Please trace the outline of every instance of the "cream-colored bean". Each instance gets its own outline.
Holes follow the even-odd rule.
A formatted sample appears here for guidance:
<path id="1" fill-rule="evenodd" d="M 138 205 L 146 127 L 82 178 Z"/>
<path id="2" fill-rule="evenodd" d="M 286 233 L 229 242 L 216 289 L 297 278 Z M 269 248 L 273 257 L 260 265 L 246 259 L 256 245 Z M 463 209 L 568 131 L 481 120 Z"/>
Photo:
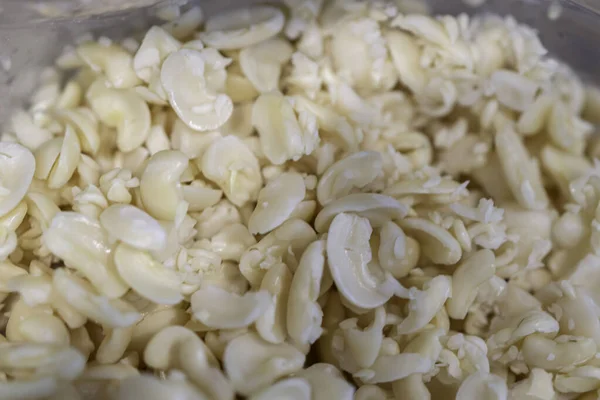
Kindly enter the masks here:
<path id="1" fill-rule="evenodd" d="M 112 237 L 125 243 L 133 247 L 143 250 L 158 250 L 166 247 L 167 236 L 166 232 L 162 226 L 153 218 L 143 211 L 135 207 L 127 205 L 112 205 L 102 212 L 99 217 L 100 223 Z"/>
<path id="2" fill-rule="evenodd" d="M 10 123 L 11 121 L 12 128 L 19 143 L 31 150 L 36 150 L 41 145 L 47 141 L 52 139 L 52 134 L 49 130 L 41 128 L 35 124 L 31 116 L 26 112 L 22 110 L 18 110 L 12 115 Z"/>
<path id="3" fill-rule="evenodd" d="M 32 260 L 29 265 L 29 273 L 33 276 L 37 277 L 46 276 L 50 276 L 53 271 L 50 264 L 47 260 L 41 261 L 43 260 Z"/>
<path id="4" fill-rule="evenodd" d="M 18 328 L 23 340 L 30 342 L 55 344 L 61 346 L 67 346 L 70 342 L 70 335 L 68 330 L 64 323 L 58 318 L 52 315 L 44 314 L 37 314 L 25 319 L 20 323 Z"/>
<path id="5" fill-rule="evenodd" d="M 258 160 L 245 143 L 235 136 L 227 136 L 212 143 L 206 150 L 199 165 L 202 172 L 206 178 L 212 181 L 220 187 L 231 202 L 237 206 L 240 207 L 250 201 L 256 200 L 262 185 L 262 177 L 260 173 Z"/>
<path id="6" fill-rule="evenodd" d="M 205 346 L 199 339 L 188 339 L 181 343 L 179 350 L 179 363 L 191 381 L 200 387 L 202 391 L 208 395 L 211 399 L 220 400 L 233 400 L 235 396 L 234 389 L 221 370 L 218 366 L 207 366 L 204 361 L 202 356 L 205 351 Z"/>
<path id="7" fill-rule="evenodd" d="M 51 67 L 41 70 L 40 79 L 40 85 L 33 94 L 31 100 L 32 104 L 31 109 L 37 111 L 43 111 L 52 106 L 55 102 L 59 94 L 59 78 L 58 71 Z"/>
<path id="8" fill-rule="evenodd" d="M 316 118 L 320 130 L 324 131 L 331 135 L 338 141 L 342 143 L 342 147 L 350 151 L 358 151 L 359 145 L 363 138 L 363 132 L 359 129 L 354 128 L 349 122 L 347 118 L 339 114 L 336 110 L 331 107 L 327 107 L 311 100 L 304 96 L 297 95 L 292 97 L 295 104 L 295 109 L 300 113 L 306 113 Z M 320 170 L 321 174 L 330 164 L 329 164 Z M 330 160 L 332 165 L 334 160 Z"/>
<path id="9" fill-rule="evenodd" d="M 166 150 L 155 154 L 151 157 L 146 166 L 140 180 L 140 188 L 141 198 L 148 213 L 155 218 L 172 221 L 183 201 L 183 194 L 180 182 L 180 178 L 187 167 L 189 162 L 188 158 L 183 153 L 173 150 Z"/>
<path id="10" fill-rule="evenodd" d="M 151 121 L 151 115 L 147 104 L 133 89 L 115 89 L 106 87 L 103 82 L 97 81 L 90 88 L 87 93 L 86 97 L 91 107 L 98 117 L 100 121 L 109 127 L 117 128 L 117 139 L 116 143 L 119 150 L 125 152 L 131 151 L 142 145 L 146 140 L 150 133 Z"/>
<path id="11" fill-rule="evenodd" d="M 71 346 L 78 350 L 87 360 L 90 354 L 94 351 L 95 347 L 94 343 L 91 339 L 87 330 L 84 326 L 71 330 Z"/>
<path id="12" fill-rule="evenodd" d="M 149 82 L 147 87 L 145 86 L 136 86 L 134 89 L 137 94 L 146 102 L 151 105 L 159 105 L 163 106 L 168 105 L 167 95 L 162 84 L 160 80 L 160 75 L 158 74 L 156 75 L 152 75 Z"/>
<path id="13" fill-rule="evenodd" d="M 248 283 L 241 273 L 237 263 L 229 262 L 225 261 L 221 265 L 217 265 L 215 269 L 209 270 L 205 270 L 203 273 L 203 279 L 199 286 L 202 288 L 208 286 L 215 286 L 227 291 L 241 295 L 245 294 L 248 290 Z"/>
<path id="14" fill-rule="evenodd" d="M 499 349 L 505 349 L 525 338 L 533 334 L 539 333 L 547 337 L 552 338 L 556 337 L 560 327 L 557 321 L 549 314 L 538 309 L 533 309 L 521 314 L 506 318 L 506 320 L 496 320 L 493 329 L 493 333 L 487 340 L 487 345 L 491 354 Z"/>
<path id="15" fill-rule="evenodd" d="M 383 161 L 380 153 L 376 152 L 368 151 L 353 154 L 337 162 L 327 169 L 319 181 L 317 188 L 317 197 L 320 204 L 324 206 L 332 201 L 343 197 L 349 194 L 355 189 L 359 189 L 371 183 L 377 178 L 383 174 Z"/>
<path id="16" fill-rule="evenodd" d="M 229 343 L 235 338 L 248 333 L 248 328 L 241 328 L 243 329 L 231 330 L 211 331 L 206 334 L 205 338 L 207 346 L 219 360 L 223 360 L 224 351 Z"/>
<path id="17" fill-rule="evenodd" d="M 445 348 L 441 351 L 439 356 L 448 366 L 446 371 L 439 380 L 451 382 L 461 381 L 467 376 L 475 372 L 479 371 L 487 373 L 492 369 L 488 360 L 488 349 L 484 341 L 480 338 L 476 336 L 464 335 L 462 333 L 450 334 L 447 338 L 443 338 Z"/>
<path id="18" fill-rule="evenodd" d="M 572 112 L 564 101 L 555 101 L 547 123 L 547 131 L 553 144 L 562 149 L 574 154 L 582 154 L 585 146 L 585 138 L 593 133 L 593 126 L 587 122 L 582 120 L 577 116 L 572 114 Z"/>
<path id="19" fill-rule="evenodd" d="M 395 399 L 418 400 L 431 400 L 431 394 L 423 381 L 423 378 L 421 374 L 413 374 L 406 377 L 392 382 L 392 389 Z"/>
<path id="20" fill-rule="evenodd" d="M 115 380 L 119 381 L 130 377 L 139 376 L 140 372 L 131 366 L 121 363 L 105 365 L 99 364 L 87 367 L 81 377 L 81 380 L 90 381 Z"/>
<path id="21" fill-rule="evenodd" d="M 56 291 L 77 311 L 83 315 L 93 320 L 111 327 L 125 327 L 130 326 L 138 321 L 141 316 L 131 305 L 119 299 L 110 299 L 104 296 L 97 294 L 90 284 L 63 269 L 57 269 L 54 274 L 53 279 L 53 284 Z"/>
<path id="22" fill-rule="evenodd" d="M 245 396 L 269 386 L 279 378 L 291 374 L 300 370 L 304 364 L 305 355 L 292 346 L 286 343 L 276 344 L 267 343 L 254 333 L 247 333 L 233 339 L 226 347 L 223 357 L 224 370 L 237 392 Z"/>
<path id="23" fill-rule="evenodd" d="M 76 389 L 75 385 L 69 382 L 59 382 L 57 390 L 53 394 L 53 395 L 46 398 L 48 400 L 82 400 L 80 393 Z"/>
<path id="24" fill-rule="evenodd" d="M 199 239 L 209 239 L 231 224 L 242 223 L 240 212 L 237 207 L 227 200 L 225 198 L 215 205 L 207 208 L 198 214 L 191 214 L 197 222 L 196 227 L 197 232 L 196 237 Z"/>
<path id="25" fill-rule="evenodd" d="M 9 287 L 8 283 L 13 279 L 20 276 L 27 276 L 27 270 L 15 265 L 9 261 L 0 262 L 0 293 L 9 293 L 13 290 Z"/>
<path id="26" fill-rule="evenodd" d="M 149 342 L 144 351 L 144 362 L 148 365 L 159 370 L 166 370 L 175 367 L 178 363 L 175 356 L 177 347 L 187 340 L 195 340 L 200 343 L 200 347 L 203 347 L 203 342 L 195 333 L 188 329 L 180 326 L 168 326 L 155 334 Z M 194 356 L 198 358 L 197 362 L 202 360 L 204 364 L 212 366 L 218 365 L 216 358 L 205 345 L 202 352 L 198 352 Z"/>
<path id="27" fill-rule="evenodd" d="M 317 363 L 297 373 L 296 376 L 306 379 L 312 387 L 313 400 L 321 400 L 332 399 L 349 400 L 354 398 L 355 388 L 343 378 L 342 374 L 335 366 L 324 363 Z"/>
<path id="28" fill-rule="evenodd" d="M 28 206 L 28 214 L 39 222 L 43 231 L 47 230 L 50 226 L 54 218 L 60 211 L 60 209 L 53 199 L 43 193 L 31 192 L 26 195 L 25 200 Z"/>
<path id="29" fill-rule="evenodd" d="M 476 398 L 484 398 L 492 400 L 506 400 L 508 397 L 508 389 L 504 380 L 500 376 L 479 371 L 471 375 L 463 381 L 456 395 L 456 400 L 466 400 Z"/>
<path id="30" fill-rule="evenodd" d="M 253 102 L 245 102 L 240 104 L 236 104 L 231 117 L 223 127 L 221 127 L 221 131 L 226 135 L 234 135 L 241 138 L 245 138 L 250 137 L 253 133 L 254 129 L 252 125 L 252 110 Z M 228 71 L 228 77 L 231 75 Z"/>
<path id="31" fill-rule="evenodd" d="M 30 186 L 36 169 L 35 158 L 33 154 L 26 148 L 16 143 L 0 142 L 0 163 L 3 173 L 0 182 L 0 216 L 4 216 L 16 207 L 24 197 Z"/>
<path id="32" fill-rule="evenodd" d="M 364 385 L 356 390 L 354 400 L 392 400 L 393 398 L 392 394 L 388 392 L 380 387 L 376 385 Z"/>
<path id="33" fill-rule="evenodd" d="M 346 345 L 342 330 L 341 328 L 333 328 L 335 329 L 331 335 L 331 340 L 328 346 L 329 346 L 328 353 L 325 353 L 322 357 L 327 360 L 331 357 L 332 364 L 338 366 L 343 370 L 351 374 L 357 373 L 362 370 L 354 358 L 350 348 Z M 346 308 L 346 303 L 342 305 Z"/>
<path id="34" fill-rule="evenodd" d="M 244 74 L 259 92 L 264 93 L 278 89 L 282 66 L 289 61 L 293 52 L 293 48 L 286 40 L 276 38 L 264 41 L 252 46 L 246 47 L 241 50 L 239 56 L 239 61 L 241 69 Z"/>
<path id="35" fill-rule="evenodd" d="M 386 35 L 387 43 L 394 66 L 398 74 L 400 81 L 415 92 L 420 92 L 425 85 L 427 79 L 425 74 L 420 65 L 420 60 L 422 51 L 416 42 L 415 38 L 404 32 L 395 30 L 390 30 Z"/>
<path id="36" fill-rule="evenodd" d="M 170 54 L 163 63 L 160 74 L 160 80 L 166 92 L 171 106 L 185 124 L 196 131 L 206 131 L 215 130 L 227 122 L 233 111 L 233 104 L 231 98 L 223 93 L 225 84 L 226 74 L 224 69 L 230 61 L 221 57 L 219 53 L 211 49 L 198 51 L 184 48 Z M 216 71 L 222 75 L 222 83 L 215 85 L 216 81 L 214 77 Z M 213 57 L 216 53 L 218 58 Z"/>
<path id="37" fill-rule="evenodd" d="M 394 355 L 380 355 L 376 360 L 372 366 L 365 370 L 361 370 L 353 375 L 366 383 L 383 383 L 396 381 L 407 377 L 414 374 L 423 374 L 429 372 L 433 366 L 433 361 L 417 353 L 403 353 Z"/>
<path id="38" fill-rule="evenodd" d="M 87 318 L 74 308 L 66 299 L 56 292 L 56 291 L 53 287 L 53 292 L 50 299 L 52 307 L 56 313 L 66 324 L 70 329 L 77 329 L 83 326 L 87 320 Z"/>
<path id="39" fill-rule="evenodd" d="M 300 378 L 288 378 L 282 380 L 263 390 L 253 394 L 249 399 L 252 400 L 277 400 L 281 399 L 290 400 L 311 400 L 311 386 L 306 379 Z"/>
<path id="40" fill-rule="evenodd" d="M 213 189 L 207 186 L 203 186 L 202 184 L 195 184 L 193 181 L 191 185 L 182 186 L 184 199 L 189 205 L 189 212 L 199 212 L 215 205 L 222 199 L 223 192 L 221 190 Z"/>
<path id="41" fill-rule="evenodd" d="M 114 168 L 102 175 L 99 180 L 99 186 L 101 191 L 105 196 L 107 201 L 125 204 L 131 203 L 133 197 L 132 196 L 131 190 L 139 188 L 139 179 L 132 176 L 132 172 L 126 169 Z"/>
<path id="42" fill-rule="evenodd" d="M 390 220 L 396 220 L 404 218 L 408 212 L 408 208 L 403 204 L 391 197 L 373 193 L 357 193 L 348 195 L 329 203 L 320 211 L 315 220 L 314 224 L 317 231 L 321 233 L 327 231 L 335 216 L 341 213 L 353 213 L 367 218 L 373 227 L 377 228 L 381 227 L 384 223 Z"/>
<path id="43" fill-rule="evenodd" d="M 509 283 L 499 290 L 498 303 L 498 309 L 501 314 L 506 317 L 513 317 L 542 307 L 542 303 L 527 291 L 521 288 L 514 283 Z"/>
<path id="44" fill-rule="evenodd" d="M 574 366 L 582 364 L 594 356 L 597 350 L 595 342 L 591 339 L 587 338 L 579 338 L 567 339 L 564 343 L 559 341 L 547 338 L 539 334 L 534 334 L 525 337 L 522 346 L 522 352 L 525 362 L 529 365 L 551 371 L 556 371 L 570 366 Z"/>
<path id="45" fill-rule="evenodd" d="M 256 240 L 245 225 L 237 223 L 225 226 L 225 227 L 210 239 L 210 249 L 220 256 L 222 260 L 229 260 L 239 262 L 242 256 L 247 249 L 256 244 Z"/>
<path id="46" fill-rule="evenodd" d="M 77 47 L 76 51 L 81 60 L 93 70 L 104 73 L 109 82 L 116 88 L 130 88 L 138 84 L 139 80 L 136 75 L 133 66 L 132 57 L 130 53 L 116 45 L 104 46 L 98 43 L 92 42 L 87 42 Z"/>
<path id="47" fill-rule="evenodd" d="M 506 129 L 495 135 L 495 144 L 496 148 L 505 178 L 513 195 L 520 205 L 526 208 L 534 210 L 544 209 L 548 204 L 548 198 L 542 183 L 538 167 L 532 160 L 520 137 L 512 129 Z"/>
<path id="48" fill-rule="evenodd" d="M 62 187 L 69 181 L 76 169 L 79 163 L 81 150 L 79 142 L 74 130 L 70 124 L 67 124 L 64 137 L 50 140 L 46 142 L 36 149 L 35 153 L 36 165 L 35 178 L 47 180 L 48 188 L 55 189 Z"/>
<path id="49" fill-rule="evenodd" d="M 594 400 L 596 399 L 598 395 L 598 391 L 596 390 L 597 391 L 593 391 L 583 394 L 576 399 L 580 400 Z"/>
<path id="50" fill-rule="evenodd" d="M 404 334 L 414 333 L 420 330 L 431 321 L 444 305 L 447 299 L 452 298 L 453 294 L 453 279 L 444 275 L 438 275 L 430 280 L 423 286 L 423 290 L 418 290 L 412 287 L 408 292 L 408 296 L 410 300 L 408 305 L 409 313 L 407 317 L 403 320 L 397 328 L 398 332 Z"/>
<path id="51" fill-rule="evenodd" d="M 146 148 L 148 149 L 151 155 L 163 150 L 171 150 L 171 145 L 170 140 L 163 126 L 157 125 L 153 125 L 150 129 L 150 131 L 145 143 Z"/>
<path id="52" fill-rule="evenodd" d="M 545 400 L 550 400 L 555 398 L 556 393 L 553 387 L 553 375 L 539 368 L 532 368 L 528 377 L 516 383 L 510 388 L 509 399 L 538 400 L 536 399 Z"/>
<path id="53" fill-rule="evenodd" d="M 336 291 L 331 291 L 329 295 L 325 297 L 325 301 L 322 306 L 323 314 L 322 326 L 324 330 L 323 334 L 319 341 L 316 342 L 317 344 L 318 353 L 324 361 L 334 365 L 337 363 L 337 357 L 334 351 L 334 345 L 336 338 L 335 333 L 336 333 L 339 323 L 343 321 L 348 313 L 341 301 L 341 297 Z"/>
<path id="54" fill-rule="evenodd" d="M 337 288 L 347 301 L 360 308 L 371 309 L 386 303 L 394 294 L 403 294 L 407 290 L 388 273 L 384 272 L 379 265 L 372 261 L 372 255 L 369 241 L 372 233 L 372 228 L 368 219 L 352 214 L 340 213 L 333 220 L 329 228 L 327 240 L 327 254 L 329 269 Z"/>
<path id="55" fill-rule="evenodd" d="M 35 368 L 38 376 L 52 376 L 62 379 L 71 380 L 76 378 L 83 372 L 85 365 L 85 358 L 76 350 L 68 346 L 58 346 L 53 344 L 39 343 L 14 343 L 6 342 L 0 344 L 0 368 L 4 370 L 24 370 Z"/>
<path id="56" fill-rule="evenodd" d="M 61 146 L 60 153 L 47 178 L 48 186 L 51 189 L 60 188 L 66 184 L 70 180 L 74 173 L 79 162 L 81 151 L 79 141 L 73 129 L 70 125 L 67 125 L 64 138 Z"/>
<path id="57" fill-rule="evenodd" d="M 191 297 L 192 311 L 195 317 L 204 324 L 212 328 L 221 329 L 235 329 L 245 327 L 258 320 L 268 309 L 273 301 L 270 294 L 267 290 L 261 290 L 257 292 L 249 292 L 241 296 L 213 286 L 207 286 L 195 292 Z"/>
<path id="58" fill-rule="evenodd" d="M 440 341 L 446 335 L 446 331 L 438 328 L 428 329 L 424 330 L 413 338 L 408 343 L 404 348 L 404 352 L 409 353 L 417 353 L 432 360 L 437 360 L 440 356 L 443 347 Z M 481 339 L 479 344 L 485 348 L 485 345 Z M 484 364 L 481 369 L 486 369 Z M 471 355 L 467 351 L 467 356 Z"/>
<path id="59" fill-rule="evenodd" d="M 23 221 L 24 220 L 28 210 L 27 202 L 21 201 L 17 206 L 0 218 L 0 225 L 11 231 L 16 231 Z"/>
<path id="60" fill-rule="evenodd" d="M 135 324 L 129 349 L 141 352 L 146 346 L 146 345 L 154 335 L 163 329 L 169 326 L 184 326 L 190 319 L 190 315 L 183 309 L 176 307 L 169 307 L 167 308 L 159 308 L 146 314 L 137 324 Z"/>
<path id="61" fill-rule="evenodd" d="M 60 192 L 39 191 L 42 196 L 47 198 L 54 202 L 60 203 L 62 200 L 57 200 L 56 196 L 59 195 L 64 196 L 66 201 L 72 201 L 73 211 L 80 213 L 93 220 L 97 220 L 101 211 L 108 206 L 108 201 L 98 187 L 93 184 L 89 184 L 84 190 L 79 189 L 79 187 L 74 187 L 70 188 L 66 187 Z M 98 169 L 94 173 L 98 172 L 94 177 L 99 178 L 99 168 L 97 164 Z M 37 190 L 28 194 L 31 199 L 33 193 L 37 192 Z M 82 155 L 82 161 L 86 156 Z M 98 183 L 97 178 L 95 183 Z"/>
<path id="62" fill-rule="evenodd" d="M 551 96 L 543 94 L 535 99 L 520 116 L 517 123 L 517 128 L 519 132 L 525 135 L 532 135 L 538 133 L 543 129 L 547 122 L 549 114 L 551 111 L 554 100 Z"/>
<path id="63" fill-rule="evenodd" d="M 383 329 L 385 325 L 386 315 L 384 307 L 379 307 L 374 310 L 373 321 L 363 329 L 358 328 L 358 318 L 353 318 L 347 319 L 341 322 L 339 326 L 342 331 L 345 345 L 347 345 L 355 361 L 360 368 L 368 368 L 374 363 L 379 353 L 384 335 L 383 334 Z"/>
<path id="64" fill-rule="evenodd" d="M 52 377 L 40 377 L 35 379 L 25 380 L 1 381 L 0 384 L 0 399 L 5 400 L 28 400 L 34 398 L 45 398 L 53 395 L 58 389 L 59 384 L 57 379 Z"/>
<path id="65" fill-rule="evenodd" d="M 286 339 L 287 333 L 287 306 L 292 278 L 292 274 L 289 269 L 283 262 L 275 265 L 268 270 L 261 283 L 260 290 L 269 293 L 272 297 L 271 303 L 264 313 L 256 320 L 255 327 L 261 338 L 271 343 L 282 343 Z"/>
<path id="66" fill-rule="evenodd" d="M 77 168 L 78 179 L 78 183 L 83 187 L 89 187 L 89 185 L 97 185 L 99 181 L 100 173 L 100 168 L 98 164 L 90 157 L 82 153 L 80 162 Z"/>
<path id="67" fill-rule="evenodd" d="M 495 274 L 495 257 L 493 252 L 489 250 L 481 250 L 473 254 L 459 265 L 452 277 L 452 296 L 449 298 L 446 306 L 449 316 L 454 319 L 464 319 L 469 309 L 477 296 L 478 287 L 490 279 Z"/>
<path id="68" fill-rule="evenodd" d="M 285 18 L 281 10 L 275 7 L 263 5 L 246 8 L 241 8 L 227 11 L 213 16 L 206 21 L 205 30 L 200 36 L 203 42 L 215 48 L 225 50 L 243 48 L 253 45 L 268 39 L 276 35 L 283 29 Z"/>
<path id="69" fill-rule="evenodd" d="M 551 145 L 546 145 L 542 150 L 540 160 L 544 170 L 549 174 L 559 187 L 564 196 L 570 196 L 569 182 L 585 175 L 588 170 L 592 168 L 592 164 L 587 159 L 577 155 L 574 155 L 563 150 L 558 149 Z"/>
<path id="70" fill-rule="evenodd" d="M 323 333 L 321 325 L 323 317 L 323 312 L 317 301 L 321 293 L 326 261 L 325 257 L 326 247 L 325 241 L 320 240 L 312 243 L 307 247 L 299 262 L 298 268 L 293 276 L 289 291 L 289 296 L 287 302 L 287 331 L 294 344 L 302 348 L 306 348 L 314 343 Z"/>
<path id="71" fill-rule="evenodd" d="M 431 117 L 435 117 L 440 118 L 448 115 L 454 107 L 458 99 L 458 91 L 456 85 L 451 81 L 440 77 L 436 77 L 428 81 L 422 91 L 418 95 L 417 100 L 420 111 Z M 429 157 L 426 157 L 424 161 L 428 161 Z"/>
<path id="72" fill-rule="evenodd" d="M 561 332 L 571 335 L 584 337 L 593 339 L 598 346 L 600 343 L 600 321 L 595 317 L 596 311 L 596 304 L 590 291 L 580 287 L 575 287 L 575 291 L 574 296 L 563 296 L 556 301 L 549 309 L 558 309 L 562 311 L 555 316 L 560 326 Z"/>
<path id="73" fill-rule="evenodd" d="M 565 374 L 557 374 L 554 383 L 557 391 L 564 393 L 581 393 L 590 392 L 595 390 L 597 391 L 600 387 L 600 368 L 589 366 L 581 366 Z"/>
<path id="74" fill-rule="evenodd" d="M 462 255 L 462 249 L 460 243 L 445 229 L 425 219 L 419 218 L 406 218 L 398 223 L 408 234 L 419 242 L 422 254 L 437 264 L 450 265 L 454 264 L 460 260 Z"/>
<path id="75" fill-rule="evenodd" d="M 202 10 L 199 6 L 194 6 L 182 13 L 176 18 L 162 26 L 165 30 L 179 40 L 187 39 L 193 34 L 204 21 L 204 14 Z"/>
<path id="76" fill-rule="evenodd" d="M 183 379 L 172 379 L 166 380 L 157 378 L 150 375 L 138 375 L 140 376 L 130 377 L 123 380 L 112 394 L 113 400 L 129 400 L 133 398 L 140 397 L 149 400 L 157 400 L 167 398 L 174 400 L 209 400 L 209 398 L 199 391 L 194 385 L 187 382 Z"/>
<path id="77" fill-rule="evenodd" d="M 389 221 L 384 224 L 379 233 L 379 238 L 378 259 L 382 268 L 390 273 L 397 279 L 405 277 L 416 266 L 420 256 L 420 246 L 418 242 L 412 238 L 407 236 L 401 228 L 395 223 Z"/>
<path id="78" fill-rule="evenodd" d="M 94 112 L 88 108 L 79 107 L 75 109 L 63 110 L 57 111 L 57 118 L 66 124 L 70 124 L 74 129 L 80 142 L 81 150 L 86 153 L 94 155 L 98 152 L 100 145 L 100 139 L 98 119 Z"/>
<path id="79" fill-rule="evenodd" d="M 144 297 L 158 304 L 163 304 L 170 305 L 179 303 L 183 298 L 181 285 L 183 280 L 174 270 L 166 268 L 152 257 L 149 253 L 132 247 L 124 243 L 120 243 L 116 248 L 114 252 L 114 263 L 120 276 L 131 288 Z"/>
<path id="80" fill-rule="evenodd" d="M 496 96 L 499 102 L 510 109 L 518 111 L 525 111 L 534 101 L 535 96 L 539 88 L 538 84 L 534 81 L 515 72 L 501 69 L 494 72 L 490 77 L 490 81 L 491 85 L 495 91 Z"/>
<path id="81" fill-rule="evenodd" d="M 128 288 L 127 284 L 121 279 L 109 261 L 110 247 L 106 236 L 99 223 L 81 214 L 70 212 L 61 212 L 55 215 L 50 226 L 44 233 L 43 242 L 53 254 L 64 260 L 65 264 L 84 274 L 99 292 L 111 298 L 117 298 L 124 294 Z"/>
<path id="82" fill-rule="evenodd" d="M 4 261 L 16 250 L 17 246 L 17 237 L 16 233 L 9 230 L 5 228 L 0 228 L 0 260 Z M 25 238 L 22 237 L 21 244 L 22 248 L 25 248 Z"/>
<path id="83" fill-rule="evenodd" d="M 243 74 L 238 64 L 234 63 L 229 69 L 227 74 L 225 92 L 232 100 L 238 106 L 240 103 L 249 102 L 253 100 L 259 96 L 259 93 L 254 86 Z M 234 118 L 233 113 L 231 118 Z"/>
<path id="84" fill-rule="evenodd" d="M 319 143 L 319 139 L 316 120 L 313 116 L 306 113 L 297 116 L 289 99 L 278 93 L 274 92 L 260 95 L 254 104 L 252 112 L 252 123 L 258 132 L 263 153 L 272 164 L 280 165 L 289 160 L 299 160 L 303 155 L 312 153 Z"/>
<path id="85" fill-rule="evenodd" d="M 287 221 L 264 237 L 255 245 L 251 247 L 242 255 L 239 266 L 241 272 L 253 287 L 258 287 L 262 281 L 267 269 L 279 262 L 283 261 L 294 273 L 299 260 L 307 246 L 317 238 L 316 234 L 312 227 L 307 223 L 301 220 L 296 220 Z"/>
<path id="86" fill-rule="evenodd" d="M 305 197 L 306 193 L 305 183 L 301 175 L 297 173 L 283 173 L 271 181 L 259 192 L 256 207 L 250 216 L 248 223 L 248 227 L 251 234 L 264 234 L 276 228 L 288 219 L 296 208 Z"/>
<path id="87" fill-rule="evenodd" d="M 304 200 L 306 201 L 301 201 L 298 205 L 290 215 L 290 219 L 300 219 L 309 223 L 314 220 L 317 210 L 317 202 L 313 200 Z"/>
<path id="88" fill-rule="evenodd" d="M 25 340 L 20 330 L 20 326 L 23 321 L 29 318 L 39 315 L 52 315 L 52 309 L 45 305 L 34 307 L 30 307 L 21 299 L 17 299 L 11 304 L 9 317 L 5 327 L 6 337 L 9 341 L 16 342 L 21 342 Z"/>
<path id="89" fill-rule="evenodd" d="M 105 335 L 96 352 L 95 360 L 102 364 L 110 364 L 115 363 L 122 358 L 131 341 L 134 328 L 133 326 L 122 328 L 111 328 L 106 330 Z"/>
<path id="90" fill-rule="evenodd" d="M 55 106 L 58 109 L 71 109 L 75 108 L 79 106 L 83 97 L 83 91 L 80 85 L 76 81 L 72 80 L 67 82 L 62 91 L 59 98 L 57 100 Z"/>
<path id="91" fill-rule="evenodd" d="M 138 77 L 146 82 L 150 82 L 154 75 L 159 73 L 161 64 L 168 55 L 176 51 L 181 47 L 181 43 L 170 35 L 169 33 L 162 28 L 157 26 L 152 26 L 145 35 L 143 40 L 133 59 L 133 67 Z"/>
<path id="92" fill-rule="evenodd" d="M 377 22 L 366 19 L 361 19 L 348 24 L 341 24 L 337 34 L 332 39 L 330 48 L 332 63 L 336 73 L 328 66 L 324 67 L 323 76 L 324 82 L 328 85 L 333 101 L 339 110 L 354 122 L 363 125 L 369 124 L 374 112 L 365 107 L 366 102 L 357 92 L 366 93 L 378 91 L 383 87 L 390 88 L 395 85 L 397 78 L 393 67 L 387 58 L 384 47 L 384 42 Z M 357 57 L 352 63 L 353 54 Z M 352 45 L 352 52 L 348 47 Z M 373 59 L 372 55 L 378 59 Z"/>

